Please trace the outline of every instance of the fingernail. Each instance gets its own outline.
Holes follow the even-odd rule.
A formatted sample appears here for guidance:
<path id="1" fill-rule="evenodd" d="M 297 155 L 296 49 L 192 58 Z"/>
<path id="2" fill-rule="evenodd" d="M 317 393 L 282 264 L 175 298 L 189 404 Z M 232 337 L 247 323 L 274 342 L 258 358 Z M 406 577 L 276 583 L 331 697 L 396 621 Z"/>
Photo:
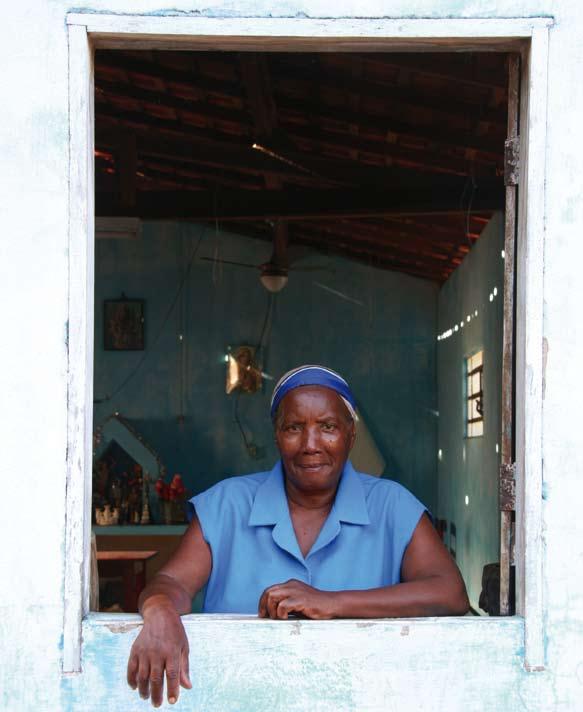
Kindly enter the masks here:
<path id="1" fill-rule="evenodd" d="M 174 697 L 170 697 L 169 699 L 169 703 L 171 704 L 175 704 L 176 702 L 176 698 Z"/>

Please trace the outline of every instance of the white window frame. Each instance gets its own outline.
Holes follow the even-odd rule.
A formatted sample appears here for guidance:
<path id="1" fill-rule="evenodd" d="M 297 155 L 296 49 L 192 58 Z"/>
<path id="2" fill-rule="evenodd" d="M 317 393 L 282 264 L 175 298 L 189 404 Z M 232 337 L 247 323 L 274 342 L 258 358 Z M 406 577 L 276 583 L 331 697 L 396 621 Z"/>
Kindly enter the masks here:
<path id="1" fill-rule="evenodd" d="M 478 19 L 359 19 L 217 18 L 186 16 L 114 15 L 88 13 L 67 15 L 69 62 L 69 329 L 68 352 L 68 435 L 66 493 L 63 673 L 80 672 L 83 619 L 88 615 L 91 513 L 94 274 L 94 171 L 93 48 L 176 49 L 283 51 L 453 51 L 490 50 L 522 53 L 520 146 L 521 158 L 520 202 L 517 241 L 516 434 L 517 471 L 517 611 L 524 619 L 524 664 L 527 670 L 544 670 L 542 520 L 543 255 L 545 232 L 546 130 L 548 33 L 553 20 L 546 18 Z"/>

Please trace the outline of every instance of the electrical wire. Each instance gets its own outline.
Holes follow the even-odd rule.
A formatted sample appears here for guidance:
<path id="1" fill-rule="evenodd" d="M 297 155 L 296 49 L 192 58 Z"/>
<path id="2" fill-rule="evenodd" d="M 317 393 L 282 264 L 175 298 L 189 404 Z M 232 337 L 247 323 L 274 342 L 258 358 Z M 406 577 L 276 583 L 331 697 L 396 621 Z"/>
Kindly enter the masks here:
<path id="1" fill-rule="evenodd" d="M 464 235 L 470 248 L 472 247 L 472 242 L 470 236 L 470 227 L 471 211 L 476 191 L 477 186 L 473 172 L 466 180 L 459 202 L 460 210 L 463 214 L 463 227 Z M 471 190 L 468 201 L 467 208 L 464 208 L 464 202 L 467 191 L 471 186 Z"/>
<path id="2" fill-rule="evenodd" d="M 275 293 L 268 293 L 268 300 L 267 307 L 265 313 L 262 327 L 259 340 L 257 343 L 255 350 L 255 356 L 256 358 L 263 348 L 264 344 L 264 339 L 266 332 L 268 322 L 271 320 L 275 298 Z"/>
<path id="3" fill-rule="evenodd" d="M 275 295 L 269 292 L 267 306 L 265 313 L 259 339 L 255 348 L 255 360 L 264 349 L 266 337 L 268 333 L 268 323 L 269 325 L 269 334 L 271 329 L 273 309 L 275 301 Z M 257 458 L 257 449 L 256 445 L 249 441 L 240 418 L 239 409 L 239 401 L 241 393 L 239 388 L 235 394 L 233 412 L 233 418 L 240 432 L 246 451 L 251 458 Z"/>
<path id="4" fill-rule="evenodd" d="M 240 419 L 239 412 L 239 400 L 241 392 L 237 390 L 234 401 L 234 405 L 233 414 L 234 420 L 237 425 L 241 435 L 246 450 L 250 457 L 255 457 L 256 451 L 255 447 L 247 438 L 244 428 Z"/>
<path id="5" fill-rule="evenodd" d="M 158 332 L 154 338 L 149 349 L 145 351 L 141 358 L 134 369 L 118 386 L 113 392 L 100 399 L 94 399 L 93 404 L 100 404 L 109 402 L 123 390 L 127 385 L 137 374 L 149 356 L 153 351 L 178 301 L 190 272 L 195 258 L 203 238 L 205 228 L 203 227 L 190 256 L 188 263 L 176 292 L 165 315 L 161 326 Z"/>

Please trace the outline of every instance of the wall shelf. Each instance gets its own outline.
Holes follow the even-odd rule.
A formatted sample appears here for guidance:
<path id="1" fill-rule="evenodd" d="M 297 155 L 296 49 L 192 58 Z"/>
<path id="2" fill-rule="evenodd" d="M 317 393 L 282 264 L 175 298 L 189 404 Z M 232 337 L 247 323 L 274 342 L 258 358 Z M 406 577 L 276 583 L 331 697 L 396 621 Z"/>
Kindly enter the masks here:
<path id="1" fill-rule="evenodd" d="M 92 531 L 98 536 L 181 536 L 187 528 L 187 524 L 179 524 L 175 525 L 137 525 L 93 526 Z"/>

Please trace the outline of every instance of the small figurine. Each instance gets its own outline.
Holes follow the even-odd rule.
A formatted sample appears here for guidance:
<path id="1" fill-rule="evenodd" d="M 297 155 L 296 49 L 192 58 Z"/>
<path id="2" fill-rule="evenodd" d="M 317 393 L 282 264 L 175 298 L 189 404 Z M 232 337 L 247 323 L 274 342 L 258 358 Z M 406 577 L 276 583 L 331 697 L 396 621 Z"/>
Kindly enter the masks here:
<path id="1" fill-rule="evenodd" d="M 145 499 L 143 505 L 141 517 L 139 523 L 142 525 L 146 525 L 150 524 L 150 519 L 149 504 L 147 499 Z"/>
<path id="2" fill-rule="evenodd" d="M 160 501 L 165 524 L 180 523 L 184 521 L 184 501 L 186 497 L 186 489 L 184 485 L 180 474 L 175 474 L 172 479 L 170 484 L 167 484 L 161 476 L 157 481 L 155 487 L 157 493 Z"/>
<path id="3" fill-rule="evenodd" d="M 98 509 L 95 510 L 95 518 L 97 526 L 109 526 L 116 525 L 119 520 L 119 507 L 112 507 L 108 504 L 106 504 L 103 509 L 104 510 Z"/>
<path id="4" fill-rule="evenodd" d="M 172 501 L 178 501 L 182 499 L 186 491 L 180 474 L 175 474 L 173 478 L 169 487 L 169 499 Z"/>
<path id="5" fill-rule="evenodd" d="M 148 472 L 143 478 L 142 502 L 143 502 L 141 517 L 140 520 L 140 525 L 145 525 L 150 524 L 151 520 L 149 506 L 149 486 L 150 478 Z"/>

